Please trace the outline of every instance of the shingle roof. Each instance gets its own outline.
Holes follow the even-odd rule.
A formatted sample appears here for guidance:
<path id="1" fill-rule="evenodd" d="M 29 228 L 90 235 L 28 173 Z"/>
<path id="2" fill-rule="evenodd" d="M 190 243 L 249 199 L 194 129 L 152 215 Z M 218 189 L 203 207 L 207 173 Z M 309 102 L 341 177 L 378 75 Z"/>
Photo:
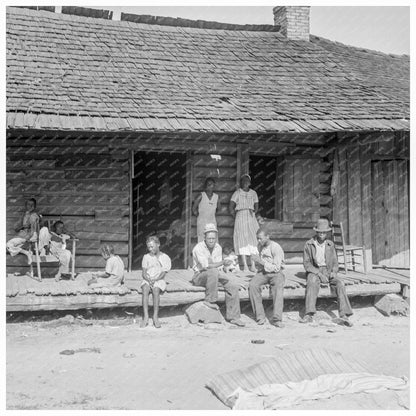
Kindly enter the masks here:
<path id="1" fill-rule="evenodd" d="M 409 129 L 409 57 L 388 55 L 346 46 L 311 36 L 311 42 L 289 41 L 275 32 L 217 30 L 162 26 L 73 16 L 8 7 L 7 12 L 7 122 L 9 128 L 35 128 L 97 130 L 174 130 L 219 132 L 326 131 L 345 129 Z"/>

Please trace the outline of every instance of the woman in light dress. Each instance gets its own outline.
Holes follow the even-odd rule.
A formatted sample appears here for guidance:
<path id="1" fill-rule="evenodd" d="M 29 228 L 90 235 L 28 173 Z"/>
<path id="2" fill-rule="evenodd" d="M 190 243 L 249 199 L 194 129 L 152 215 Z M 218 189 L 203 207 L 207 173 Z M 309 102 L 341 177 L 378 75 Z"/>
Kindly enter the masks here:
<path id="1" fill-rule="evenodd" d="M 257 246 L 257 240 L 256 233 L 259 227 L 256 217 L 258 209 L 258 197 L 256 192 L 250 188 L 251 182 L 251 177 L 247 174 L 243 174 L 240 180 L 240 188 L 235 191 L 230 200 L 229 209 L 231 215 L 235 218 L 234 231 L 234 242 L 235 252 L 242 257 L 243 267 L 243 271 L 248 271 L 247 256 L 251 257 L 250 271 L 256 272 L 255 263 L 251 256 L 258 253 Z"/>
<path id="2" fill-rule="evenodd" d="M 204 241 L 204 229 L 205 225 L 210 223 L 216 226 L 217 224 L 215 216 L 219 205 L 218 200 L 218 194 L 214 193 L 215 181 L 213 178 L 209 177 L 205 180 L 204 190 L 206 191 L 200 193 L 194 202 L 193 207 L 193 213 L 197 218 L 197 232 L 198 242 Z"/>

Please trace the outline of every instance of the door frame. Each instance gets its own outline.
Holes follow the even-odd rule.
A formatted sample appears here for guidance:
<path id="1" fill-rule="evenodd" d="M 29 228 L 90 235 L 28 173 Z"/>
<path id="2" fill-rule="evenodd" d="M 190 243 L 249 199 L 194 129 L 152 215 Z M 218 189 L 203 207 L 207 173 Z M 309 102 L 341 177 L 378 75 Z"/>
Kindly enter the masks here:
<path id="1" fill-rule="evenodd" d="M 136 177 L 134 174 L 134 154 L 138 152 L 169 153 L 174 153 L 186 155 L 185 169 L 186 167 L 185 176 L 185 227 L 184 250 L 184 269 L 188 268 L 190 255 L 191 235 L 191 220 L 192 208 L 193 174 L 194 167 L 193 164 L 193 150 L 181 150 L 183 149 L 173 150 L 170 149 L 166 150 L 159 147 L 152 148 L 151 146 L 147 148 L 138 147 L 140 148 L 130 150 L 129 161 L 129 170 L 130 188 L 129 196 L 130 204 L 129 227 L 128 256 L 128 271 L 131 272 L 133 255 L 133 236 L 134 232 L 133 227 L 133 217 L 134 213 L 133 198 L 133 181 Z"/>

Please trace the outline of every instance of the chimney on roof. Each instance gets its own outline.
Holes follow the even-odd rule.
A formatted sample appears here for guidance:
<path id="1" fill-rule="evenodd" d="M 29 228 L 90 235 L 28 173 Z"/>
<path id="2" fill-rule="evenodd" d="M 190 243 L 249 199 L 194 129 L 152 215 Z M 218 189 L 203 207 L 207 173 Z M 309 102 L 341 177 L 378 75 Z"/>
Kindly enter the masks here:
<path id="1" fill-rule="evenodd" d="M 280 31 L 288 40 L 298 40 L 309 41 L 309 18 L 310 6 L 277 6 L 273 8 L 274 20 L 274 24 L 280 26 Z"/>

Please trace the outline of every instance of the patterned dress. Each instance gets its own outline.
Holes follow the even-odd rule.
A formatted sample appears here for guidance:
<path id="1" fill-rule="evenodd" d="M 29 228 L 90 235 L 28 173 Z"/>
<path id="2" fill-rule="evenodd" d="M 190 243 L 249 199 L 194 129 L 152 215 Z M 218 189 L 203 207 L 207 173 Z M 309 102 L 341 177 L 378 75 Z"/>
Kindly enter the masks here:
<path id="1" fill-rule="evenodd" d="M 200 202 L 198 206 L 197 229 L 198 242 L 204 241 L 204 228 L 206 224 L 211 223 L 216 225 L 216 219 L 215 215 L 218 201 L 218 194 L 214 193 L 213 194 L 210 200 L 205 192 L 201 192 L 202 197 Z"/>
<path id="2" fill-rule="evenodd" d="M 254 204 L 259 202 L 257 194 L 254 190 L 250 189 L 246 192 L 240 188 L 231 196 L 231 201 L 235 202 L 236 206 L 235 210 L 236 214 L 234 228 L 234 244 L 235 252 L 240 255 L 249 255 L 258 253 L 257 246 L 257 240 L 256 233 L 259 228 L 257 220 L 254 213 Z"/>

